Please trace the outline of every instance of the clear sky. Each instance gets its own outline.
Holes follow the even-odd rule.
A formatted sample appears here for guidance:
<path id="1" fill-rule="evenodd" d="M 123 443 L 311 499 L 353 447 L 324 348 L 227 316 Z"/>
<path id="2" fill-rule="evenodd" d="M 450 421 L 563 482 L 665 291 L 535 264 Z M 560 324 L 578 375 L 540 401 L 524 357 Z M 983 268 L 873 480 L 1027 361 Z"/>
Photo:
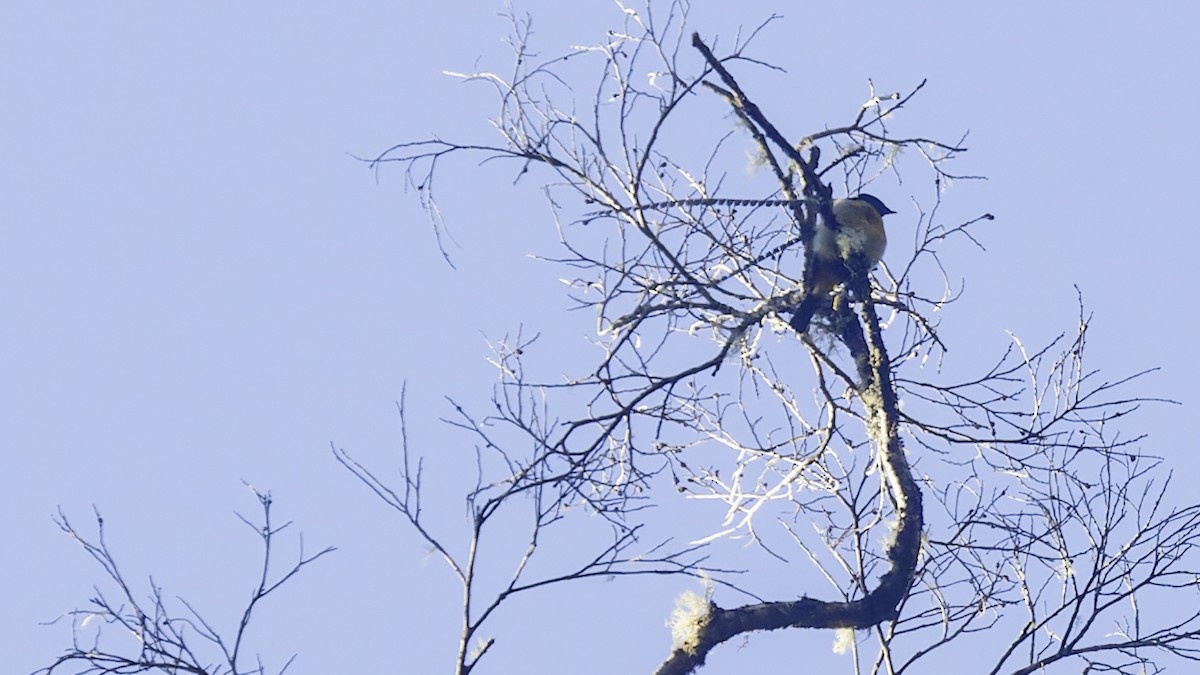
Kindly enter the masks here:
<path id="1" fill-rule="evenodd" d="M 275 670 L 295 651 L 292 673 L 447 672 L 458 631 L 458 590 L 445 566 L 334 461 L 331 442 L 385 471 L 400 441 L 395 402 L 407 380 L 412 442 L 445 453 L 464 444 L 435 419 L 451 410 L 444 396 L 481 406 L 494 379 L 485 342 L 521 327 L 548 334 L 547 343 L 580 345 L 595 321 L 567 311 L 560 270 L 525 255 L 553 253 L 557 238 L 535 180 L 512 189 L 513 167 L 456 165 L 458 181 L 441 180 L 457 270 L 442 261 L 427 219 L 397 171 L 372 172 L 356 159 L 429 134 L 488 141 L 491 93 L 440 73 L 508 66 L 499 1 L 450 2 L 7 3 L 0 10 L 0 502 L 0 641 L 4 672 L 24 673 L 46 664 L 68 644 L 66 628 L 37 625 L 85 602 L 101 572 L 49 519 L 58 507 L 86 527 L 95 504 L 128 576 L 193 600 L 229 629 L 254 577 L 255 539 L 233 514 L 255 515 L 256 505 L 241 480 L 274 493 L 278 518 L 294 520 L 310 551 L 329 544 L 340 548 L 294 581 L 261 613 L 252 645 Z M 1190 3 L 786 3 L 694 2 L 694 29 L 725 41 L 775 12 L 786 16 L 759 38 L 754 55 L 787 68 L 761 97 L 794 136 L 849 121 L 871 78 L 883 90 L 903 90 L 930 79 L 907 119 L 931 136 L 952 140 L 969 130 L 961 171 L 991 178 L 950 190 L 948 220 L 991 211 L 998 219 L 980 232 L 987 253 L 967 250 L 951 264 L 967 282 L 960 315 L 987 361 L 1014 333 L 1034 344 L 1073 328 L 1077 284 L 1094 315 L 1091 364 L 1112 379 L 1155 365 L 1164 368 L 1131 392 L 1182 400 L 1184 407 L 1154 406 L 1128 423 L 1184 477 L 1199 468 L 1187 424 L 1195 397 L 1192 249 L 1197 247 L 1193 115 L 1200 105 L 1194 33 L 1200 14 Z M 555 660 L 602 642 L 614 646 L 586 659 L 599 672 L 649 672 L 668 652 L 665 619 L 685 579 L 571 586 L 512 608 L 507 637 L 482 672 L 552 672 Z M 608 1 L 538 2 L 516 4 L 535 16 L 535 42 L 549 54 L 602 39 L 621 13 Z M 792 633 L 719 648 L 708 672 L 738 672 L 804 646 L 828 655 L 832 636 Z M 457 491 L 443 497 L 446 528 L 462 524 Z"/>

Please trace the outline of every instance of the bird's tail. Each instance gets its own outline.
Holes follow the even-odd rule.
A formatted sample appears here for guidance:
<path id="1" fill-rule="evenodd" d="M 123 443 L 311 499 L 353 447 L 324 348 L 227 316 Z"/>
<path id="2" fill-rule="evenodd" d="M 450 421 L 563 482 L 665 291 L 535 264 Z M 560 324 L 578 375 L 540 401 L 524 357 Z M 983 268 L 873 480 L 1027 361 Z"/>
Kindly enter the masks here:
<path id="1" fill-rule="evenodd" d="M 791 327 L 800 335 L 806 332 L 810 322 L 817 310 L 822 296 L 810 293 L 805 296 L 795 310 L 790 323 Z"/>

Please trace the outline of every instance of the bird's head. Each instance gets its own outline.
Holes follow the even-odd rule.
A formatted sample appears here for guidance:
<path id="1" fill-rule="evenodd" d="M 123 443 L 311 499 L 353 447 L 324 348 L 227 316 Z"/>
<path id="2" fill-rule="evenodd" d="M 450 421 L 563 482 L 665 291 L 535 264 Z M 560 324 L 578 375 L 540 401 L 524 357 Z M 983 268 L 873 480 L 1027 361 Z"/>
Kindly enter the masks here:
<path id="1" fill-rule="evenodd" d="M 882 201 L 873 195 L 865 193 L 863 193 L 853 198 L 871 205 L 881 217 L 890 214 L 894 214 L 896 212 L 887 207 Z"/>

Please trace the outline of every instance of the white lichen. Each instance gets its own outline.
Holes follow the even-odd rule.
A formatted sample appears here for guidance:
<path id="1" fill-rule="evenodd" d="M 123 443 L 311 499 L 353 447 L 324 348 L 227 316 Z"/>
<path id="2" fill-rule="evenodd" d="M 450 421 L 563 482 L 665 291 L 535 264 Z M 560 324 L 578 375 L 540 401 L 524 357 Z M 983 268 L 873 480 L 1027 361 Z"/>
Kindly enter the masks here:
<path id="1" fill-rule="evenodd" d="M 855 643 L 855 633 L 853 629 L 843 627 L 835 630 L 835 638 L 832 649 L 835 654 L 845 654 Z"/>
<path id="2" fill-rule="evenodd" d="M 672 648 L 694 654 L 699 644 L 704 630 L 711 618 L 713 586 L 710 579 L 704 578 L 704 596 L 689 590 L 683 593 L 677 598 L 675 607 L 668 622 L 672 637 Z"/>

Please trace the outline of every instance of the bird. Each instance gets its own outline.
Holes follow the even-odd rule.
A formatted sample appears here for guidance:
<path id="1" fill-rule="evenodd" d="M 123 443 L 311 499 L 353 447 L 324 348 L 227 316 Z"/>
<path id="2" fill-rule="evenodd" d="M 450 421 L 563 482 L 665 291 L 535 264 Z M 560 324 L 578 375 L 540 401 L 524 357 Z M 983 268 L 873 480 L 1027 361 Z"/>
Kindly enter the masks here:
<path id="1" fill-rule="evenodd" d="M 856 274 L 865 273 L 879 263 L 886 249 L 887 241 L 883 220 L 884 216 L 896 213 L 873 195 L 863 193 L 856 196 L 834 200 L 830 208 L 834 223 L 819 222 L 813 237 L 810 277 L 803 298 L 793 314 L 790 324 L 797 333 L 805 333 L 812 318 L 836 285 L 854 280 Z"/>

